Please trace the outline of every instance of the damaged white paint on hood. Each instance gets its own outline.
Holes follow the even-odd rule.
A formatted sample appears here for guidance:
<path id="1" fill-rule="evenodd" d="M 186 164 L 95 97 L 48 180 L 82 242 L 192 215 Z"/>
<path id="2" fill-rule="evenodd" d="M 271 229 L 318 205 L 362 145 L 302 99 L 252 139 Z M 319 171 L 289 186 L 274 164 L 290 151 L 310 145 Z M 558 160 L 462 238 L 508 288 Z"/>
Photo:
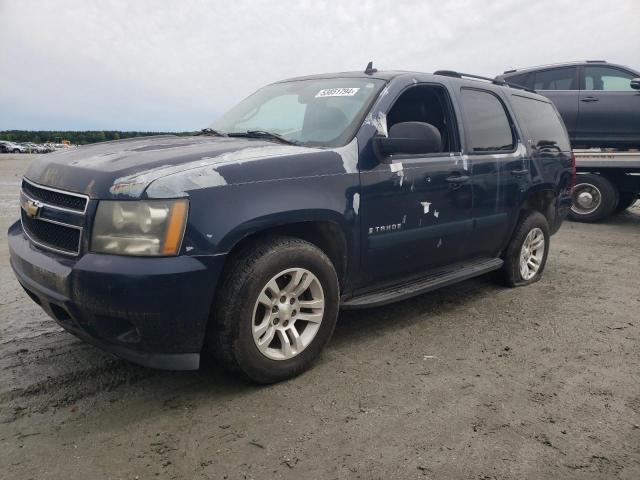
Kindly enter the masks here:
<path id="1" fill-rule="evenodd" d="M 280 157 L 313 152 L 318 152 L 323 150 L 285 145 L 270 145 L 258 147 L 249 147 L 226 153 L 213 157 L 204 157 L 196 161 L 175 165 L 164 166 L 145 171 L 141 173 L 118 178 L 113 183 L 110 192 L 115 195 L 125 195 L 138 198 L 149 185 L 148 195 L 155 198 L 153 191 L 161 198 L 169 196 L 183 195 L 185 191 L 197 187 L 201 188 L 224 185 L 228 182 L 215 170 L 225 165 L 234 164 L 240 164 L 268 158 Z"/>
<path id="2" fill-rule="evenodd" d="M 190 190 L 228 185 L 227 181 L 218 169 L 231 164 L 241 164 L 258 160 L 302 154 L 327 152 L 327 151 L 336 153 L 340 156 L 345 173 L 356 173 L 358 160 L 358 144 L 355 137 L 350 143 L 342 147 L 327 149 L 289 146 L 285 145 L 254 148 L 249 148 L 223 154 L 213 158 L 204 158 L 191 164 L 184 164 L 179 166 L 152 172 L 146 172 L 139 178 L 127 178 L 120 184 L 133 186 L 134 190 L 140 188 L 145 189 L 144 185 L 150 185 L 146 189 L 147 196 L 151 198 L 168 198 L 185 195 Z M 286 172 L 281 176 L 286 177 Z"/>
<path id="3" fill-rule="evenodd" d="M 24 177 L 35 183 L 84 194 L 96 199 L 121 198 L 139 198 L 146 195 L 151 198 L 163 198 L 185 196 L 188 191 L 234 184 L 328 175 L 357 173 L 359 146 L 355 138 L 347 145 L 337 148 L 328 148 L 287 145 L 261 139 L 201 136 L 183 137 L 167 136 L 99 143 L 74 149 L 70 152 L 49 154 L 33 161 Z"/>

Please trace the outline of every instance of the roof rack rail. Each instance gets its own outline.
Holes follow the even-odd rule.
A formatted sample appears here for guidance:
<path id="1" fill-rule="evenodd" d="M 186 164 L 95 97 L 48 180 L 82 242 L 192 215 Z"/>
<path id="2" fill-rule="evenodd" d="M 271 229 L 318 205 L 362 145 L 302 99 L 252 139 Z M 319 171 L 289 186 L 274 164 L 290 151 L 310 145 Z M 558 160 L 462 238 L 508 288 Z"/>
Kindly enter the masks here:
<path id="1" fill-rule="evenodd" d="M 534 93 L 537 93 L 533 90 L 524 86 L 507 82 L 507 81 L 471 74 L 467 74 L 455 71 L 447 70 L 439 70 L 434 72 L 434 75 L 439 75 L 452 77 L 457 78 L 468 78 L 487 81 L 493 84 L 503 86 L 507 86 L 523 90 Z"/>

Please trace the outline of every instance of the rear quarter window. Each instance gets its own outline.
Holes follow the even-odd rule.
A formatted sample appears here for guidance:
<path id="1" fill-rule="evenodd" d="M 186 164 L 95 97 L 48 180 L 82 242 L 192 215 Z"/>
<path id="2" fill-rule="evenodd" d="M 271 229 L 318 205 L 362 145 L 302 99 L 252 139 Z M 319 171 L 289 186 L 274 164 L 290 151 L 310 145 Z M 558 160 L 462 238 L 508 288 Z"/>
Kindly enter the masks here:
<path id="1" fill-rule="evenodd" d="M 544 101 L 518 95 L 511 95 L 510 102 L 517 116 L 519 121 L 523 123 L 537 149 L 557 149 L 561 151 L 570 151 L 571 147 L 563 124 L 554 107 L 549 103 Z"/>
<path id="2" fill-rule="evenodd" d="M 517 74 L 504 77 L 504 80 L 508 83 L 513 85 L 517 85 L 525 87 L 529 87 L 528 83 L 529 81 L 530 74 L 526 73 L 522 74 Z"/>

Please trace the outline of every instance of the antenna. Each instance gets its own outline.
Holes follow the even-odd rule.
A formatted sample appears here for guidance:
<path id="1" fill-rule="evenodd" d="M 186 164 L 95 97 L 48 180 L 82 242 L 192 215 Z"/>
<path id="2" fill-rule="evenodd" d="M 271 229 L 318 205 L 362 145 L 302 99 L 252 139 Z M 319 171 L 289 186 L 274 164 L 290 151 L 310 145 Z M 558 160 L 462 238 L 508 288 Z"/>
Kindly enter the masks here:
<path id="1" fill-rule="evenodd" d="M 365 70 L 364 73 L 368 75 L 371 75 L 377 72 L 377 69 L 373 68 L 373 63 L 371 60 L 367 65 Z"/>

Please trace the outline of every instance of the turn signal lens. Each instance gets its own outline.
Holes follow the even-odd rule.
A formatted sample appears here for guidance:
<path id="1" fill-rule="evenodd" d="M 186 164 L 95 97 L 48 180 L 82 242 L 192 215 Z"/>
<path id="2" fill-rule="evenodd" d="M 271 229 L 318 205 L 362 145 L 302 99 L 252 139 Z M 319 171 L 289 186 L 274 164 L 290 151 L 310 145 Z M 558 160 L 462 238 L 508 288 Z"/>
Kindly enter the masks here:
<path id="1" fill-rule="evenodd" d="M 170 215 L 163 248 L 163 254 L 168 255 L 174 255 L 178 253 L 184 230 L 187 211 L 187 201 L 185 200 L 174 203 Z"/>

